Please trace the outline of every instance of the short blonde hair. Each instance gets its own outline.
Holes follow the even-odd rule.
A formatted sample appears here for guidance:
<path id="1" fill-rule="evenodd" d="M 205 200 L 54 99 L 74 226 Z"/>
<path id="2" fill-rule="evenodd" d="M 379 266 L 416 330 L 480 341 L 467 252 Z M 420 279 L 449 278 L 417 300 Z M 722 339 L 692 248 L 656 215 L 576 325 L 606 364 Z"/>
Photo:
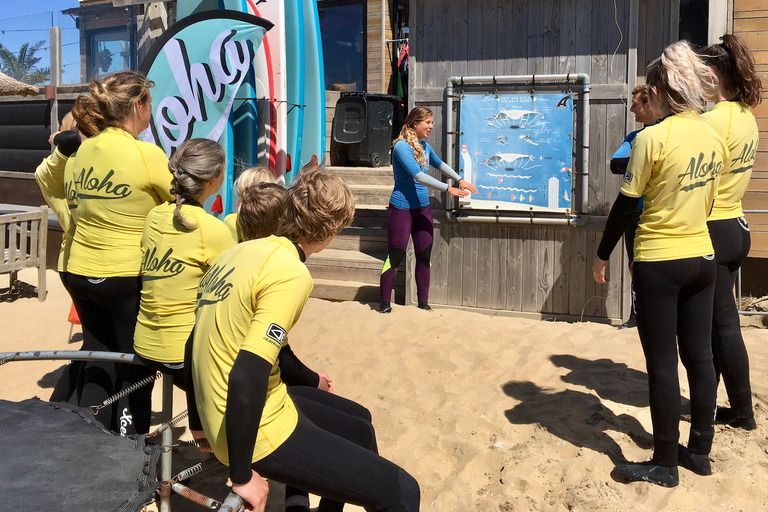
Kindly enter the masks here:
<path id="1" fill-rule="evenodd" d="M 295 242 L 319 243 L 336 234 L 353 222 L 355 210 L 355 202 L 351 190 L 341 178 L 317 166 L 305 166 L 286 194 L 284 199 L 285 211 L 283 220 L 276 234 L 285 237 Z"/>
<path id="2" fill-rule="evenodd" d="M 276 183 L 276 180 L 274 176 L 266 167 L 260 166 L 256 166 L 243 170 L 236 180 L 235 184 L 235 188 L 238 198 L 242 200 L 246 189 L 254 185 L 261 183 Z"/>
<path id="3" fill-rule="evenodd" d="M 243 190 L 242 201 L 237 216 L 238 234 L 242 241 L 252 240 L 269 236 L 277 231 L 284 214 L 284 196 L 286 191 L 281 185 L 274 183 L 257 183 Z"/>

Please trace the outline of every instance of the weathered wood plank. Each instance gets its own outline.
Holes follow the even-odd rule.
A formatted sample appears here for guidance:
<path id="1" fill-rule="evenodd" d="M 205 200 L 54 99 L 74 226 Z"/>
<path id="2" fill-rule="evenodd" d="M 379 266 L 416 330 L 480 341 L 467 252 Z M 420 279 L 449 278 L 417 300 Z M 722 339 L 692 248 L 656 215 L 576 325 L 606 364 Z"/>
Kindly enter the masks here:
<path id="1" fill-rule="evenodd" d="M 559 39 L 560 45 L 557 53 L 559 57 L 558 70 L 559 73 L 578 73 L 574 51 L 576 44 L 576 25 L 575 21 L 576 15 L 576 0 L 560 0 L 559 27 Z"/>
<path id="2" fill-rule="evenodd" d="M 538 250 L 538 265 L 539 272 L 538 279 L 536 283 L 536 297 L 537 311 L 548 312 L 553 312 L 551 301 L 551 295 L 553 291 L 553 284 L 555 279 L 554 264 L 555 255 L 554 250 L 554 241 L 551 233 L 554 229 L 540 228 L 539 231 Z"/>
<path id="3" fill-rule="evenodd" d="M 765 17 L 744 18 L 738 19 L 734 19 L 734 33 L 740 34 L 744 32 L 768 30 L 768 11 L 764 15 Z"/>
<path id="4" fill-rule="evenodd" d="M 491 284 L 496 277 L 492 264 L 492 230 L 494 226 L 487 224 L 478 225 L 478 237 L 477 282 L 476 301 L 477 307 L 486 308 L 490 308 L 492 303 L 492 293 Z"/>
<path id="5" fill-rule="evenodd" d="M 568 256 L 568 314 L 580 316 L 582 313 L 586 298 L 586 278 L 585 273 L 587 256 L 586 253 L 587 249 L 586 238 L 588 230 L 573 230 L 571 232 L 568 249 L 569 251 Z M 591 272 L 589 277 L 591 280 Z"/>
<path id="6" fill-rule="evenodd" d="M 447 280 L 453 276 L 449 276 L 448 248 L 449 236 L 447 232 L 451 229 L 449 223 L 436 224 L 433 234 L 433 245 L 431 257 L 431 274 L 430 301 L 439 304 L 447 304 Z"/>
<path id="7" fill-rule="evenodd" d="M 462 306 L 474 306 L 477 302 L 478 254 L 478 246 L 479 226 L 476 224 L 470 224 L 464 231 L 464 245 L 462 282 Z"/>
<path id="8" fill-rule="evenodd" d="M 506 273 L 507 267 L 506 263 L 507 257 L 509 229 L 500 225 L 492 227 L 491 238 L 491 280 L 490 284 L 491 288 L 491 309 L 505 309 L 506 305 L 506 291 L 508 279 Z"/>
<path id="9" fill-rule="evenodd" d="M 482 30 L 480 38 L 482 42 L 482 60 L 480 68 L 483 76 L 492 76 L 500 74 L 497 69 L 497 47 L 498 43 L 495 37 L 486 37 L 487 34 L 495 34 L 498 27 L 498 4 L 497 0 L 477 0 L 478 7 L 482 10 Z"/>
<path id="10" fill-rule="evenodd" d="M 451 31 L 451 36 L 452 76 L 464 76 L 468 75 L 468 42 L 470 35 L 468 21 L 468 1 L 464 0 L 454 0 L 452 3 Z"/>
<path id="11" fill-rule="evenodd" d="M 510 64 L 511 74 L 513 75 L 528 74 L 528 57 L 530 54 L 530 49 L 528 43 L 528 34 L 529 30 L 528 13 L 530 6 L 530 2 L 522 0 L 515 0 L 511 6 L 511 24 L 509 29 L 512 36 L 512 47 L 513 51 Z"/>
<path id="12" fill-rule="evenodd" d="M 469 16 L 467 27 L 468 34 L 467 47 L 467 74 L 471 76 L 482 75 L 483 43 L 484 36 L 483 34 L 482 15 Z M 469 12 L 473 12 L 477 13 L 482 11 L 472 10 L 473 5 L 471 3 Z"/>
<path id="13" fill-rule="evenodd" d="M 543 8 L 542 17 L 542 72 L 547 73 L 555 73 L 559 72 L 558 56 L 560 48 L 560 0 L 550 0 L 545 2 L 541 2 Z"/>
<path id="14" fill-rule="evenodd" d="M 522 238 L 523 230 L 515 228 L 509 228 L 507 231 L 507 252 L 505 261 L 507 282 L 505 283 L 506 289 L 506 309 L 514 311 L 522 311 L 522 286 L 523 264 L 523 242 Z"/>
<path id="15" fill-rule="evenodd" d="M 733 6 L 734 12 L 747 11 L 767 11 L 766 6 L 764 0 L 733 0 Z"/>
<path id="16" fill-rule="evenodd" d="M 541 271 L 540 262 L 540 257 L 539 228 L 526 228 L 524 231 L 523 246 L 523 275 L 522 286 L 523 298 L 522 311 L 532 312 L 539 311 L 538 296 L 538 282 Z"/>
<path id="17" fill-rule="evenodd" d="M 450 231 L 450 236 L 448 240 L 448 264 L 451 271 L 447 281 L 447 303 L 451 305 L 458 305 L 462 304 L 463 288 L 463 278 L 465 266 L 463 259 L 464 231 L 462 224 L 452 223 Z M 455 269 L 459 269 L 458 276 Z"/>
<path id="18" fill-rule="evenodd" d="M 605 104 L 593 104 L 591 108 L 590 130 L 589 177 L 589 204 L 587 209 L 590 214 L 607 215 L 605 196 L 605 192 L 603 188 L 606 170 L 606 133 L 605 128 L 607 116 L 607 108 Z"/>
<path id="19" fill-rule="evenodd" d="M 543 55 L 544 49 L 543 43 L 544 9 L 544 2 L 529 2 L 528 15 L 528 31 L 527 35 L 528 47 L 528 51 L 527 74 L 540 74 L 544 73 Z"/>

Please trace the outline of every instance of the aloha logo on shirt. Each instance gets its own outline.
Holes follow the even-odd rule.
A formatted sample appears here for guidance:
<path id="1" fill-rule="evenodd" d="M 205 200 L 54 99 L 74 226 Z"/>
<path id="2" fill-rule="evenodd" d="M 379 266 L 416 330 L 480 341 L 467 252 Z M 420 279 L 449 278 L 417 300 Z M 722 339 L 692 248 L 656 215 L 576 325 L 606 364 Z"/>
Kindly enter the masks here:
<path id="1" fill-rule="evenodd" d="M 731 160 L 731 168 L 730 172 L 733 174 L 737 174 L 746 172 L 752 169 L 755 161 L 757 141 L 752 140 L 749 144 L 744 144 L 740 153 Z M 736 166 L 740 164 L 740 168 Z"/>
<path id="2" fill-rule="evenodd" d="M 226 279 L 235 271 L 235 267 L 227 270 L 226 266 L 216 265 L 208 270 L 201 280 L 198 290 L 198 307 L 215 304 L 219 302 L 227 299 L 234 285 Z"/>
<path id="3" fill-rule="evenodd" d="M 169 248 L 163 256 L 159 258 L 157 256 L 157 248 L 153 247 L 144 252 L 141 265 L 141 272 L 143 280 L 151 280 L 162 279 L 179 275 L 183 272 L 186 268 L 181 261 L 171 258 L 173 252 L 173 248 Z M 150 273 L 154 275 L 146 275 Z"/>
<path id="4" fill-rule="evenodd" d="M 678 175 L 681 191 L 690 191 L 700 187 L 706 186 L 707 183 L 713 180 L 721 173 L 723 165 L 723 161 L 717 158 L 717 154 L 713 150 L 710 160 L 706 162 L 704 153 L 700 153 L 698 157 L 691 157 L 689 164 L 684 172 Z"/>
<path id="5" fill-rule="evenodd" d="M 112 169 L 102 179 L 95 175 L 93 167 L 87 170 L 84 167 L 75 178 L 74 183 L 78 190 L 77 195 L 77 199 L 121 199 L 127 197 L 132 193 L 130 185 L 122 183 L 114 183 L 111 179 L 115 174 Z"/>

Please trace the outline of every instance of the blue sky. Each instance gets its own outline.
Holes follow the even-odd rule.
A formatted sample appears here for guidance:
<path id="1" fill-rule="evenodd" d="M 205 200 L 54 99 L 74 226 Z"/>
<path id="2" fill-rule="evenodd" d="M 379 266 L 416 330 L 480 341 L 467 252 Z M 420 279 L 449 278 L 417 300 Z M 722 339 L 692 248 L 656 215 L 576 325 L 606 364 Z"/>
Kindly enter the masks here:
<path id="1" fill-rule="evenodd" d="M 13 52 L 17 52 L 20 46 L 27 42 L 34 43 L 41 40 L 46 40 L 38 54 L 42 59 L 38 65 L 44 67 L 50 65 L 49 46 L 49 29 L 53 26 L 61 26 L 62 50 L 62 63 L 63 67 L 62 82 L 68 84 L 79 82 L 79 34 L 73 19 L 68 16 L 61 14 L 62 10 L 79 6 L 78 0 L 6 0 L 0 13 L 0 42 Z"/>

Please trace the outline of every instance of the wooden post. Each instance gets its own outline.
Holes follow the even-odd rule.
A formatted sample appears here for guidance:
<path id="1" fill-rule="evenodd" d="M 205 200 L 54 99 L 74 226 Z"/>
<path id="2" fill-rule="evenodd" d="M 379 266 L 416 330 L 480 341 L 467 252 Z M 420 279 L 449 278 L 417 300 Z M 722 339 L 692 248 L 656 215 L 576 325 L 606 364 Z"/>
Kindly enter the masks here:
<path id="1" fill-rule="evenodd" d="M 50 84 L 54 89 L 54 96 L 52 100 L 52 105 L 50 118 L 51 134 L 59 130 L 58 102 L 57 97 L 56 90 L 61 84 L 61 31 L 60 27 L 51 27 L 49 31 L 50 47 Z"/>

